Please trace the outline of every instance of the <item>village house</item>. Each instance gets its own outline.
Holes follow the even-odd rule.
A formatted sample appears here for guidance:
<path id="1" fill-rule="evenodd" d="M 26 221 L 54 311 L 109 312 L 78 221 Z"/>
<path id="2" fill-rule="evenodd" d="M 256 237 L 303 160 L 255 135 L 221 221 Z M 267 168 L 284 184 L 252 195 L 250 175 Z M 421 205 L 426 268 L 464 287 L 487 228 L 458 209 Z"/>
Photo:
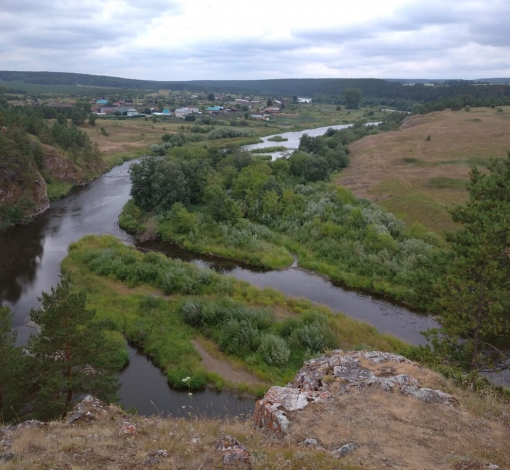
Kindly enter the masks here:
<path id="1" fill-rule="evenodd" d="M 180 118 L 185 118 L 187 115 L 192 113 L 192 112 L 189 107 L 185 107 L 181 108 L 178 108 L 174 111 L 175 117 Z"/>
<path id="2" fill-rule="evenodd" d="M 310 98 L 298 97 L 298 103 L 306 103 L 310 104 L 312 103 L 312 99 Z"/>
<path id="3" fill-rule="evenodd" d="M 153 111 L 152 110 L 157 108 L 151 108 L 151 111 L 152 116 L 166 117 L 170 117 L 174 116 L 174 113 L 169 110 L 168 108 L 164 108 L 161 112 Z"/>
<path id="4" fill-rule="evenodd" d="M 205 109 L 205 111 L 211 114 L 219 114 L 222 112 L 223 108 L 224 107 L 218 106 L 213 106 Z"/>
<path id="5" fill-rule="evenodd" d="M 280 112 L 280 108 L 276 107 L 268 107 L 264 109 L 264 112 L 270 114 L 278 114 Z"/>
<path id="6" fill-rule="evenodd" d="M 101 113 L 104 114 L 113 114 L 117 109 L 117 107 L 112 105 L 108 105 L 106 106 L 102 106 L 101 109 Z"/>
<path id="7" fill-rule="evenodd" d="M 139 115 L 139 114 L 138 110 L 132 107 L 128 106 L 120 106 L 116 108 L 114 112 L 119 112 L 123 115 L 129 117 L 135 116 Z"/>

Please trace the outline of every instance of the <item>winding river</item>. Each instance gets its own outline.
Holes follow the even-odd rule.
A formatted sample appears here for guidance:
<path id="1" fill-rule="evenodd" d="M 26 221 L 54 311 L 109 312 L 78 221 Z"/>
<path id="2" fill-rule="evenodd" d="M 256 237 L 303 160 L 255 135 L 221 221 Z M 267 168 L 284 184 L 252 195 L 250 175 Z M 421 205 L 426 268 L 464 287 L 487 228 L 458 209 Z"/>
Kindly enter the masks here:
<path id="1" fill-rule="evenodd" d="M 50 209 L 29 225 L 17 227 L 0 236 L 0 302 L 9 305 L 14 312 L 13 326 L 18 332 L 18 344 L 25 344 L 34 330 L 27 325 L 31 308 L 39 308 L 38 298 L 42 291 L 48 292 L 60 280 L 60 263 L 66 255 L 69 244 L 88 234 L 113 234 L 128 243 L 135 243 L 133 237 L 118 227 L 116 218 L 129 197 L 130 185 L 128 170 L 132 162 L 125 162 L 85 187 L 75 188 L 69 196 L 52 204 Z M 432 318 L 417 314 L 378 297 L 343 288 L 318 275 L 296 267 L 275 271 L 256 269 L 232 261 L 197 255 L 178 248 L 157 243 L 139 245 L 141 249 L 159 250 L 171 256 L 194 262 L 262 287 L 269 286 L 282 291 L 286 294 L 305 297 L 327 305 L 334 310 L 371 323 L 381 331 L 389 333 L 415 344 L 424 344 L 424 339 L 419 332 L 437 325 Z M 254 404 L 252 399 L 225 392 L 220 393 L 209 390 L 197 392 L 190 398 L 187 393 L 174 390 L 169 387 L 164 376 L 150 361 L 134 348 L 130 347 L 130 364 L 119 375 L 121 383 L 120 397 L 123 406 L 136 408 L 140 414 L 148 415 L 161 413 L 183 416 L 193 413 L 207 416 L 218 415 L 235 415 L 251 412 Z"/>

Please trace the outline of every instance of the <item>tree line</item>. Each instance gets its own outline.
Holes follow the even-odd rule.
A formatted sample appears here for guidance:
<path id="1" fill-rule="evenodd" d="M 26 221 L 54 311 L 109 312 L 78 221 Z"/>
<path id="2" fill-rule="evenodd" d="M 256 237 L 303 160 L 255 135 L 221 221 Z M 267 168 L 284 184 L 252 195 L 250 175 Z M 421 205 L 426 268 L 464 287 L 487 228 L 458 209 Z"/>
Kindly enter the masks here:
<path id="1" fill-rule="evenodd" d="M 29 83 L 64 85 L 80 85 L 141 90 L 191 90 L 207 93 L 216 92 L 273 96 L 291 96 L 295 95 L 308 96 L 330 102 L 341 101 L 347 89 L 359 89 L 369 100 L 401 100 L 424 104 L 441 100 L 465 96 L 472 97 L 473 102 L 493 102 L 497 105 L 505 104 L 510 96 L 510 86 L 506 84 L 484 85 L 474 81 L 462 80 L 449 81 L 429 86 L 419 83 L 409 86 L 399 82 L 381 79 L 328 78 L 312 79 L 278 79 L 256 80 L 205 80 L 183 81 L 161 81 L 139 80 L 83 74 L 51 72 L 22 72 L 0 71 L 0 79 L 5 82 L 18 81 Z"/>

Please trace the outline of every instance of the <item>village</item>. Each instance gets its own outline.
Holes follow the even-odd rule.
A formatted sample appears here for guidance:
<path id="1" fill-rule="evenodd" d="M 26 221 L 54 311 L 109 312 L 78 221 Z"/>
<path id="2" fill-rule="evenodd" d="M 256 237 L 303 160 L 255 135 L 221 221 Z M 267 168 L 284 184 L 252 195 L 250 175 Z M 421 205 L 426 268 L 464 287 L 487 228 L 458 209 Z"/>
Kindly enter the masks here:
<path id="1" fill-rule="evenodd" d="M 79 104 L 86 110 L 100 117 L 112 117 L 139 118 L 143 117 L 170 118 L 184 119 L 188 121 L 194 121 L 196 116 L 209 115 L 236 115 L 249 119 L 269 121 L 272 116 L 290 111 L 291 115 L 297 104 L 312 104 L 312 98 L 294 96 L 290 97 L 266 98 L 249 96 L 235 97 L 230 95 L 216 94 L 201 95 L 194 93 L 186 94 L 164 91 L 146 95 L 142 98 L 128 99 L 113 99 L 106 96 L 86 101 L 77 100 L 72 98 L 59 100 L 38 99 L 30 100 L 13 100 L 10 104 L 19 105 L 26 105 L 34 107 L 43 106 L 53 108 L 73 108 Z"/>

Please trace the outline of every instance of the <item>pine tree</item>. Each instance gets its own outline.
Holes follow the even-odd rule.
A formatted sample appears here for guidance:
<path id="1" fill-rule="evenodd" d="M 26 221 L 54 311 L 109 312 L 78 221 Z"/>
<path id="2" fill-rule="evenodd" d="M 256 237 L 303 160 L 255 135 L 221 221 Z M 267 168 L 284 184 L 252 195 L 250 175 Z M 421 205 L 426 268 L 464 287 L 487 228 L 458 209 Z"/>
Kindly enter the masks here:
<path id="1" fill-rule="evenodd" d="M 32 310 L 30 315 L 32 320 L 39 325 L 41 329 L 39 334 L 31 337 L 29 341 L 29 350 L 34 356 L 35 362 L 34 381 L 37 391 L 33 400 L 34 416 L 44 419 L 54 418 L 65 414 L 82 394 L 91 394 L 107 402 L 115 401 L 118 383 L 114 373 L 114 363 L 102 329 L 94 320 L 94 311 L 86 309 L 86 296 L 84 292 L 72 293 L 70 281 L 65 279 L 51 291 L 51 295 L 43 292 L 39 300 L 42 304 L 38 310 Z"/>
<path id="2" fill-rule="evenodd" d="M 506 160 L 492 161 L 488 167 L 489 173 L 484 173 L 476 168 L 472 169 L 469 188 L 470 195 L 467 203 L 451 211 L 453 220 L 463 225 L 462 229 L 448 237 L 451 247 L 451 261 L 435 290 L 437 297 L 436 306 L 439 311 L 441 328 L 427 332 L 436 350 L 447 362 L 454 363 L 475 374 L 479 371 L 491 371 L 508 368 L 510 355 L 510 170 L 510 153 Z"/>
<path id="3" fill-rule="evenodd" d="M 21 409 L 24 398 L 29 393 L 27 380 L 29 367 L 30 357 L 22 355 L 21 348 L 15 347 L 16 333 L 11 327 L 12 314 L 9 308 L 0 306 L 0 422 L 7 422 L 13 419 L 21 416 Z"/>

